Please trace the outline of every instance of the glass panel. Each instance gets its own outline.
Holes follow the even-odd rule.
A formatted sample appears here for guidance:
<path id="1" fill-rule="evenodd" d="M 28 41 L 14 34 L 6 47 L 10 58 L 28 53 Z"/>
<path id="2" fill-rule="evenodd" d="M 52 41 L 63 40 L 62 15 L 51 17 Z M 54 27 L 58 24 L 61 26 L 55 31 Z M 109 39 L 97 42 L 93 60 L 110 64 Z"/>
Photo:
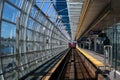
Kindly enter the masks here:
<path id="1" fill-rule="evenodd" d="M 53 0 L 54 5 L 56 5 L 56 0 Z"/>
<path id="2" fill-rule="evenodd" d="M 48 27 L 51 31 L 53 29 L 53 25 L 50 23 Z"/>
<path id="3" fill-rule="evenodd" d="M 1 32 L 1 36 L 2 38 L 6 38 L 15 39 L 16 35 L 16 26 L 12 24 L 2 21 Z"/>
<path id="4" fill-rule="evenodd" d="M 36 0 L 36 4 L 40 9 L 42 2 L 43 4 L 43 0 Z"/>
<path id="5" fill-rule="evenodd" d="M 29 17 L 28 23 L 28 27 L 29 29 L 33 29 L 34 27 L 34 20 L 30 18 Z"/>
<path id="6" fill-rule="evenodd" d="M 16 35 L 16 29 L 15 25 L 10 24 L 5 22 L 2 22 L 1 31 L 2 45 L 1 43 L 2 47 L 2 54 L 6 54 L 11 53 L 11 54 L 16 52 L 16 41 L 15 43 Z"/>
<path id="7" fill-rule="evenodd" d="M 2 55 L 12 54 L 15 54 L 16 52 L 16 45 L 15 41 L 9 40 L 5 40 L 1 42 L 4 42 L 0 45 L 2 45 L 2 51 L 1 49 Z"/>
<path id="8" fill-rule="evenodd" d="M 47 33 L 48 36 L 50 34 L 50 30 L 48 30 Z"/>
<path id="9" fill-rule="evenodd" d="M 25 51 L 24 50 L 24 46 L 23 42 L 20 42 L 20 49 L 19 47 L 20 53 L 24 53 Z"/>
<path id="10" fill-rule="evenodd" d="M 20 40 L 24 40 L 23 34 L 24 36 L 25 29 L 22 27 L 20 31 L 21 31 L 20 36 Z"/>
<path id="11" fill-rule="evenodd" d="M 32 41 L 32 31 L 28 30 L 27 31 L 27 39 L 28 41 Z"/>
<path id="12" fill-rule="evenodd" d="M 39 44 L 37 42 L 35 45 L 35 50 L 38 51 L 39 51 Z M 36 59 L 38 56 L 35 56 Z"/>
<path id="13" fill-rule="evenodd" d="M 9 0 L 9 1 L 18 7 L 21 8 L 24 0 Z"/>
<path id="14" fill-rule="evenodd" d="M 41 25 L 38 23 L 36 23 L 36 31 L 40 32 L 38 31 L 40 31 Z"/>
<path id="15" fill-rule="evenodd" d="M 42 33 L 43 26 L 41 24 L 40 33 Z"/>
<path id="16" fill-rule="evenodd" d="M 40 36 L 39 38 L 39 33 L 36 33 L 36 41 L 40 41 L 39 40 Z"/>
<path id="17" fill-rule="evenodd" d="M 48 21 L 47 18 L 44 22 L 44 25 L 47 26 Z"/>
<path id="18" fill-rule="evenodd" d="M 38 40 L 36 39 L 37 37 L 35 32 L 34 35 L 34 41 Z"/>
<path id="19" fill-rule="evenodd" d="M 50 19 L 53 23 L 56 17 L 56 12 L 54 12 L 50 18 Z"/>
<path id="20" fill-rule="evenodd" d="M 42 27 L 42 32 L 44 35 L 46 28 L 45 27 Z"/>
<path id="21" fill-rule="evenodd" d="M 50 4 L 50 0 L 46 0 L 41 10 L 45 13 L 46 13 Z"/>
<path id="22" fill-rule="evenodd" d="M 10 21 L 15 22 L 16 22 L 16 20 L 19 15 L 19 11 L 18 10 L 7 3 L 4 4 L 3 14 L 3 18 Z"/>
<path id="23" fill-rule="evenodd" d="M 9 71 L 16 67 L 16 61 L 14 57 L 14 56 L 10 57 L 6 57 L 2 58 L 3 68 L 3 70 L 4 72 Z"/>
<path id="24" fill-rule="evenodd" d="M 48 14 L 49 17 L 51 17 L 51 15 L 54 11 L 53 5 L 49 10 L 47 14 Z"/>
<path id="25" fill-rule="evenodd" d="M 30 14 L 31 17 L 35 18 L 35 17 L 38 12 L 38 10 L 34 7 L 32 7 Z"/>
<path id="26" fill-rule="evenodd" d="M 48 19 L 46 24 L 47 28 L 49 28 L 50 23 Z"/>
<path id="27" fill-rule="evenodd" d="M 27 42 L 27 52 L 33 51 L 33 43 L 29 42 Z"/>
<path id="28" fill-rule="evenodd" d="M 45 25 L 46 19 L 45 15 L 44 17 L 43 15 L 42 24 Z"/>
<path id="29" fill-rule="evenodd" d="M 28 54 L 28 62 L 32 61 L 32 54 Z"/>
<path id="30" fill-rule="evenodd" d="M 117 65 L 117 70 L 119 70 L 120 72 L 120 57 L 119 59 L 120 55 L 120 45 L 119 47 L 120 41 L 120 24 L 118 24 L 120 23 L 116 24 L 110 27 L 105 30 L 104 30 L 107 35 L 107 37 L 108 37 L 110 41 L 110 45 L 112 45 L 113 51 L 112 55 L 113 57 L 112 56 L 113 59 L 112 61 L 113 63 L 114 68 L 116 63 Z M 116 59 L 117 59 L 117 60 L 116 61 Z M 111 61 L 111 60 L 110 59 L 110 61 Z"/>
<path id="31" fill-rule="evenodd" d="M 3 75 L 0 75 L 0 80 L 4 80 L 3 77 Z"/>
<path id="32" fill-rule="evenodd" d="M 43 42 L 43 37 L 44 36 L 40 35 L 40 42 Z M 42 49 L 42 48 L 41 47 L 41 49 Z"/>
<path id="33" fill-rule="evenodd" d="M 39 19 L 38 19 L 41 24 L 43 18 L 43 14 L 41 12 L 39 15 Z"/>

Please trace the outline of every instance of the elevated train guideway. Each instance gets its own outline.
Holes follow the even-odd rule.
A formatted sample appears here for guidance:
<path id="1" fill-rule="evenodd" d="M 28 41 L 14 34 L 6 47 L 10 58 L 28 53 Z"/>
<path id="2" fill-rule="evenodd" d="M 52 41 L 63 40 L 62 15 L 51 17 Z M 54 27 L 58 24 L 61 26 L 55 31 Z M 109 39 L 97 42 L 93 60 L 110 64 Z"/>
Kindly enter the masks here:
<path id="1" fill-rule="evenodd" d="M 61 61 L 65 58 L 66 55 L 67 55 L 67 53 L 70 51 L 70 49 L 68 49 L 54 56 L 54 57 L 47 61 L 48 61 L 40 65 L 42 65 L 37 68 L 24 76 L 18 80 L 41 80 L 44 79 L 44 76 L 48 75 L 49 74 L 49 76 L 47 76 L 46 78 L 49 78 L 49 77 L 51 73 L 53 73 L 55 71 L 54 69 L 56 69 L 60 62 L 61 63 Z M 53 67 L 54 67 L 54 68 Z M 52 68 L 52 69 L 51 69 Z M 49 74 L 50 73 L 50 74 Z"/>
<path id="2" fill-rule="evenodd" d="M 102 68 L 104 68 L 104 64 L 98 60 L 86 53 L 79 48 L 75 48 L 77 49 L 70 49 L 70 51 L 68 51 L 68 53 L 62 58 L 61 59 L 48 73 L 49 74 L 45 74 L 47 75 L 43 77 L 42 80 L 103 80 L 104 78 L 102 74 Z"/>

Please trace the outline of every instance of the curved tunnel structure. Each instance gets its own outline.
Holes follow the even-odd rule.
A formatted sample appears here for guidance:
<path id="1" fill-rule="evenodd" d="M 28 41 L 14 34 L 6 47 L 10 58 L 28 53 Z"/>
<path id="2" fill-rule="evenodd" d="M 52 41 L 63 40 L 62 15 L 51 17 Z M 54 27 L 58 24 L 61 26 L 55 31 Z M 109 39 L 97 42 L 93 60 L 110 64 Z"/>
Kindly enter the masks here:
<path id="1" fill-rule="evenodd" d="M 90 65 L 93 64 L 103 63 L 102 67 L 104 67 L 103 73 L 101 72 L 102 76 L 106 67 L 110 69 L 112 73 L 106 76 L 114 75 L 114 80 L 118 79 L 115 75 L 119 76 L 117 73 L 117 71 L 120 72 L 120 36 L 120 0 L 0 0 L 0 80 L 35 80 L 41 77 L 50 77 L 53 72 L 56 76 L 55 69 L 59 71 L 60 68 L 56 67 L 60 65 L 61 69 L 65 60 L 65 67 L 66 57 L 70 50 L 70 55 L 72 54 L 72 58 L 68 58 L 70 62 L 71 68 L 68 64 L 68 68 L 71 73 L 76 73 L 79 66 L 74 66 L 79 63 L 78 62 L 79 57 L 75 59 L 76 55 L 73 55 L 78 51 L 81 56 L 82 52 L 84 56 L 81 57 L 87 64 L 86 68 L 91 68 Z M 96 80 L 99 73 L 98 67 L 93 71 L 96 76 Z M 82 73 L 84 77 L 84 72 L 82 72 Z M 84 60 L 88 60 L 88 62 Z M 69 75 L 71 78 L 71 74 Z M 43 75 L 46 74 L 46 76 Z M 82 63 L 84 62 L 79 62 Z M 76 71 L 75 68 L 76 67 Z"/>
<path id="2" fill-rule="evenodd" d="M 64 31 L 60 30 L 60 24 L 58 25 L 57 23 L 59 18 L 54 6 L 53 7 L 54 3 L 49 0 L 4 0 L 0 0 L 0 80 L 17 80 L 17 79 L 22 77 L 23 76 L 36 68 L 46 61 L 47 61 L 56 55 L 68 48 L 68 43 L 69 39 L 66 35 Z"/>

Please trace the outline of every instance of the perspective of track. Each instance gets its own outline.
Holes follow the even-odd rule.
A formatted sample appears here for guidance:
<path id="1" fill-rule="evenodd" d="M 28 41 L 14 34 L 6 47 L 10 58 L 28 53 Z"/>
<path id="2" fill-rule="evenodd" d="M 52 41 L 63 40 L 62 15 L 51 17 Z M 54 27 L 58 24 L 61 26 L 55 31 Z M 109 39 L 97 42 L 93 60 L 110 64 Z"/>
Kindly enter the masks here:
<path id="1" fill-rule="evenodd" d="M 72 80 L 76 79 L 74 80 L 83 79 L 93 79 L 94 78 L 93 74 L 90 74 L 90 70 L 88 70 L 83 61 L 79 55 L 76 51 L 77 50 L 72 49 L 71 53 L 69 53 L 70 55 L 69 60 L 66 65 L 65 70 L 62 72 L 65 73 L 61 75 L 63 76 L 59 77 L 63 80 L 63 79 L 68 80 L 68 79 L 71 80 L 72 78 Z"/>
<path id="2" fill-rule="evenodd" d="M 53 75 L 50 75 L 52 76 L 46 75 L 50 77 L 48 78 L 46 77 L 45 79 L 45 76 L 43 80 L 49 80 L 47 79 L 52 80 L 98 80 L 98 74 L 96 77 L 96 73 L 97 69 L 92 65 L 89 66 L 85 64 L 89 64 L 85 62 L 88 62 L 84 60 L 86 59 L 81 58 L 84 57 L 80 55 L 79 51 L 78 51 L 75 49 L 71 49 L 69 52 L 59 65 L 56 70 L 52 73 L 51 74 Z"/>
<path id="3" fill-rule="evenodd" d="M 71 48 L 70 50 L 70 48 L 57 55 L 37 68 L 37 69 L 28 74 L 19 80 L 103 80 L 102 72 L 99 68 L 99 67 L 97 63 L 94 63 L 89 59 L 78 49 Z M 95 62 L 97 61 L 99 63 L 96 59 L 95 60 L 94 58 Z"/>

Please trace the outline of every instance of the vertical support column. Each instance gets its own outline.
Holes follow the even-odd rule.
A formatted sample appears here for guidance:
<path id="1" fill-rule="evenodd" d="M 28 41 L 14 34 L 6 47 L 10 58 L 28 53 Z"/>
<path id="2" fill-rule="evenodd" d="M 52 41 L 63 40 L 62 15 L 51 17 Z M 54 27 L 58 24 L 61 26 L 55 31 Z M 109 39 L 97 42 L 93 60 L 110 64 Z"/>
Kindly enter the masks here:
<path id="1" fill-rule="evenodd" d="M 113 34 L 115 39 L 113 43 L 114 46 L 114 43 L 116 43 L 113 49 L 115 48 L 115 57 L 114 58 L 115 58 L 115 72 L 114 72 L 114 78 L 116 78 L 116 70 L 117 70 L 117 53 L 118 51 L 117 51 L 117 25 L 116 25 L 116 18 L 114 19 L 114 27 L 113 27 L 113 32 L 115 33 Z M 115 35 L 116 34 L 116 36 Z M 115 37 L 116 37 L 116 38 Z"/>
<path id="2" fill-rule="evenodd" d="M 91 40 L 89 36 L 88 40 L 89 40 L 88 47 L 89 51 L 91 48 Z"/>
<path id="3" fill-rule="evenodd" d="M 4 0 L 0 0 L 0 27 L 2 24 L 2 17 L 4 4 Z M 3 73 L 3 68 L 2 58 L 0 57 L 0 66 L 1 68 L 0 73 Z M 0 54 L 1 56 L 1 46 L 2 48 L 1 43 L 1 26 L 0 29 Z M 2 74 L 1 77 L 2 80 L 5 80 L 5 78 L 4 74 Z"/>
<path id="4" fill-rule="evenodd" d="M 110 56 L 110 64 L 112 67 L 113 63 L 113 54 L 112 49 L 113 49 L 111 45 L 111 48 L 110 53 L 111 51 Z"/>
<path id="5" fill-rule="evenodd" d="M 19 32 L 20 28 L 20 17 L 17 18 L 16 27 L 16 57 L 15 55 L 16 61 L 16 66 L 17 68 L 20 64 L 20 53 L 19 48 L 20 50 L 19 45 L 20 47 L 19 43 L 20 45 L 19 39 L 20 35 L 19 34 L 20 30 Z M 19 78 L 19 69 L 18 68 L 16 73 L 18 74 L 16 76 L 18 80 Z"/>
<path id="6" fill-rule="evenodd" d="M 29 6 L 26 17 L 25 25 L 24 28 L 25 26 L 24 35 L 24 49 L 26 61 L 26 64 L 28 62 L 27 57 L 27 53 L 26 55 L 27 50 L 26 52 L 27 45 L 26 40 L 27 36 L 26 38 L 27 34 L 27 28 L 29 16 L 32 6 L 33 2 L 33 0 L 30 0 L 29 2 Z M 28 65 L 27 66 L 28 68 Z"/>
<path id="7" fill-rule="evenodd" d="M 23 35 L 24 38 L 24 35 L 22 34 L 22 30 L 21 25 L 23 24 L 24 18 L 25 17 L 24 14 L 24 10 L 26 6 L 27 1 L 25 0 L 22 5 L 20 16 L 20 17 L 17 18 L 16 27 L 16 55 L 17 53 L 16 58 L 17 62 L 16 60 L 16 66 L 22 66 L 18 69 L 17 70 L 17 74 L 19 79 L 22 75 L 23 74 L 18 71 L 20 70 L 24 70 L 23 66 L 20 65 L 24 65 L 23 64 L 21 60 L 22 56 L 21 55 L 21 51 L 20 47 L 21 49 L 20 44 L 21 43 L 20 39 L 22 39 L 21 35 Z"/>
<path id="8" fill-rule="evenodd" d="M 98 50 L 97 49 L 97 37 L 95 35 L 94 40 L 94 51 Z"/>
<path id="9" fill-rule="evenodd" d="M 85 48 L 85 42 L 83 40 L 83 48 Z"/>
<path id="10" fill-rule="evenodd" d="M 98 35 L 93 35 L 92 37 L 94 41 L 94 51 L 97 51 L 97 39 Z"/>

